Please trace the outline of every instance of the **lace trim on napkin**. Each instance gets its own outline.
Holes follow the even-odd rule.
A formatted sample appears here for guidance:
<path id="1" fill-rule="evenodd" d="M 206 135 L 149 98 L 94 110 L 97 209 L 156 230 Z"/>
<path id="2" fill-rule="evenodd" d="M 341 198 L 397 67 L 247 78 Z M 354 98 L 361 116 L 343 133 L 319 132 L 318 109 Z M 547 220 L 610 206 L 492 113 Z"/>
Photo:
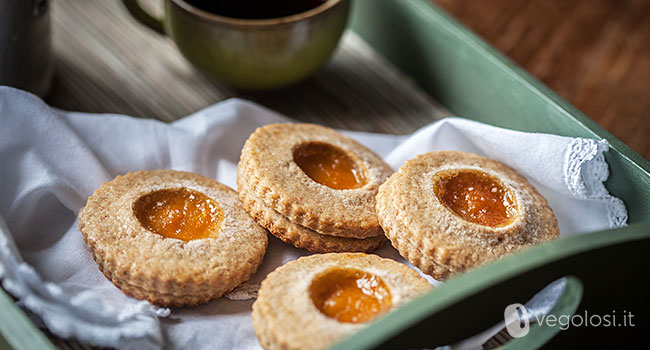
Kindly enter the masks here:
<path id="1" fill-rule="evenodd" d="M 158 308 L 144 301 L 118 309 L 103 300 L 100 295 L 91 291 L 83 292 L 71 298 L 56 284 L 43 281 L 34 268 L 20 259 L 17 248 L 9 237 L 9 231 L 0 215 L 0 277 L 4 277 L 2 284 L 4 288 L 20 300 L 18 304 L 25 307 L 41 318 L 44 324 L 54 333 L 65 338 L 74 337 L 84 342 L 95 345 L 139 349 L 160 349 L 163 343 L 163 337 L 158 318 L 168 316 L 170 312 L 167 308 Z M 102 340 L 101 344 L 97 343 L 98 338 Z"/>
<path id="2" fill-rule="evenodd" d="M 569 145 L 565 154 L 564 171 L 566 185 L 571 193 L 578 198 L 585 199 L 604 200 L 607 204 L 608 217 L 610 228 L 620 227 L 625 226 L 628 218 L 627 211 L 622 200 L 611 195 L 605 187 L 603 182 L 609 177 L 609 169 L 603 153 L 609 149 L 609 144 L 607 140 L 595 140 L 580 138 L 576 138 Z"/>

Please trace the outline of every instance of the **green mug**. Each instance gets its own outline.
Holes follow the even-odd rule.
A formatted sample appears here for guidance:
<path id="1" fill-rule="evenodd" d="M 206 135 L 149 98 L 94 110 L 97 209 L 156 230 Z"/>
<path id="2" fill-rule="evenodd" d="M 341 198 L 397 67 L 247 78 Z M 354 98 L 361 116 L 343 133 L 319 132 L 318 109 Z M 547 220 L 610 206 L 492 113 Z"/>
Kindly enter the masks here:
<path id="1" fill-rule="evenodd" d="M 325 63 L 336 47 L 345 28 L 351 0 L 327 0 L 316 6 L 303 12 L 283 17 L 263 19 L 244 19 L 228 17 L 205 11 L 190 4 L 184 0 L 164 0 L 164 14 L 161 20 L 156 18 L 144 10 L 136 0 L 122 0 L 128 10 L 137 20 L 158 32 L 170 36 L 180 51 L 190 63 L 207 76 L 234 88 L 253 91 L 275 89 L 294 84 L 312 75 Z"/>

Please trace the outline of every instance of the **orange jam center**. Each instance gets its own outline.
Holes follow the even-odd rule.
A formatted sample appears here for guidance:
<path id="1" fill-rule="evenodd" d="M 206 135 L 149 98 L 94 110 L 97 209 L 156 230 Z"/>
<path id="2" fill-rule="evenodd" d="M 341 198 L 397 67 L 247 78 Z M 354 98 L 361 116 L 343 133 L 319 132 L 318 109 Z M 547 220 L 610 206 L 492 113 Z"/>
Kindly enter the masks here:
<path id="1" fill-rule="evenodd" d="M 436 174 L 437 182 L 434 186 L 435 193 L 441 202 L 452 211 L 464 219 L 477 224 L 495 227 L 504 226 L 512 222 L 518 214 L 517 208 L 512 193 L 496 178 L 483 172 L 474 170 L 455 170 Z"/>
<path id="2" fill-rule="evenodd" d="M 327 144 L 311 142 L 311 143 L 301 144 L 294 149 L 293 154 L 295 163 L 302 169 L 304 173 L 316 182 L 334 189 L 352 189 L 361 187 L 366 183 L 362 173 L 353 160 L 343 151 L 333 146 Z"/>
<path id="3" fill-rule="evenodd" d="M 392 307 L 392 299 L 388 288 L 381 278 L 373 274 L 350 268 L 332 268 L 322 273 L 314 278 L 309 288 L 309 293 L 314 305 L 325 315 L 341 322 L 354 323 L 365 322 L 386 311 Z"/>
<path id="4" fill-rule="evenodd" d="M 140 197 L 135 203 L 133 210 L 141 225 L 152 232 L 167 238 L 176 238 L 186 242 L 192 240 L 213 236 L 220 228 L 224 216 L 221 208 L 218 203 L 202 193 L 188 189 L 183 188 L 179 189 L 169 189 L 159 190 Z"/>

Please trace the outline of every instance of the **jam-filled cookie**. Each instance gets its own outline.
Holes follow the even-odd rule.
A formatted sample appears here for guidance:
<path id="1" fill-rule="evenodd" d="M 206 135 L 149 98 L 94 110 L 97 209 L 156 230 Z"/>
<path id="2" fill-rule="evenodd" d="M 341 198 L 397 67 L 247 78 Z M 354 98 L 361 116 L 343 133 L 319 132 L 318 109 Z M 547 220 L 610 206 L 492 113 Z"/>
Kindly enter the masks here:
<path id="1" fill-rule="evenodd" d="M 306 249 L 313 252 L 327 253 L 332 252 L 368 252 L 376 249 L 385 243 L 387 239 L 383 234 L 376 236 L 361 239 L 324 235 L 305 227 L 295 223 L 286 218 L 270 207 L 263 204 L 263 201 L 256 197 L 255 192 L 249 188 L 247 183 L 243 182 L 238 185 L 238 191 L 244 207 L 257 222 L 283 241 L 297 247 Z M 240 163 L 240 171 L 247 172 L 245 164 Z"/>
<path id="2" fill-rule="evenodd" d="M 252 318 L 256 334 L 263 349 L 324 349 L 364 327 L 371 321 L 432 288 L 430 284 L 415 271 L 400 263 L 373 255 L 358 253 L 333 253 L 307 256 L 283 265 L 268 275 L 262 283 L 257 299 L 253 306 Z"/>
<path id="3" fill-rule="evenodd" d="M 287 242 L 314 252 L 349 251 L 367 251 L 375 248 L 383 239 L 383 232 L 379 224 L 374 210 L 375 198 L 379 185 L 392 173 L 392 169 L 378 156 L 364 146 L 332 129 L 312 124 L 273 124 L 258 128 L 244 144 L 238 168 L 238 188 L 242 202 L 252 215 L 273 234 Z M 352 246 L 346 247 L 345 238 Z M 350 240 L 364 240 L 359 242 Z"/>
<path id="4" fill-rule="evenodd" d="M 244 210 L 236 192 L 215 180 L 189 173 L 169 170 L 154 170 L 128 173 L 104 184 L 95 191 L 79 214 L 78 226 L 91 253 L 103 274 L 126 294 L 164 306 L 191 306 L 207 302 L 230 291 L 250 277 L 262 262 L 267 245 L 267 233 Z"/>
<path id="5" fill-rule="evenodd" d="M 558 223 L 546 200 L 527 180 L 512 169 L 499 162 L 473 154 L 455 151 L 437 151 L 421 155 L 407 162 L 380 187 L 376 207 L 379 220 L 393 246 L 408 260 L 423 271 L 437 279 L 443 279 L 532 245 L 557 238 L 559 234 Z"/>

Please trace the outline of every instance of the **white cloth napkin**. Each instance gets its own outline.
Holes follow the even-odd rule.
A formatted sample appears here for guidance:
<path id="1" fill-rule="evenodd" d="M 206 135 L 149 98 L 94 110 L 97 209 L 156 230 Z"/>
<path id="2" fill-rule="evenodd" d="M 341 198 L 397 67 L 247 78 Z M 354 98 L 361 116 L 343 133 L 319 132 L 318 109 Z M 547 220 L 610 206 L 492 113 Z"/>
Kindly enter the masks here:
<path id="1" fill-rule="evenodd" d="M 189 171 L 216 179 L 236 189 L 236 167 L 241 147 L 250 133 L 260 125 L 291 120 L 250 102 L 234 99 L 222 102 L 170 124 L 118 115 L 95 115 L 54 110 L 33 95 L 6 87 L 0 90 L 0 213 L 7 225 L 0 222 L 0 274 L 4 274 L 3 287 L 20 299 L 20 303 L 37 315 L 52 332 L 62 337 L 75 337 L 86 343 L 121 348 L 220 348 L 259 349 L 250 318 L 252 300 L 237 301 L 221 298 L 204 306 L 167 310 L 125 296 L 101 274 L 86 248 L 76 227 L 76 215 L 94 190 L 117 175 L 136 170 L 166 168 Z M 627 220 L 626 209 L 621 201 L 609 195 L 602 183 L 609 174 L 602 153 L 608 149 L 608 142 L 510 131 L 458 118 L 448 118 L 427 126 L 412 135 L 398 136 L 352 132 L 346 133 L 375 151 L 396 169 L 405 161 L 419 154 L 438 149 L 456 149 L 482 154 L 506 163 L 527 177 L 548 200 L 558 218 L 563 235 L 622 226 Z M 264 263 L 248 283 L 257 284 L 274 268 L 307 253 L 271 238 Z M 378 254 L 403 261 L 391 246 L 380 249 Z"/>

